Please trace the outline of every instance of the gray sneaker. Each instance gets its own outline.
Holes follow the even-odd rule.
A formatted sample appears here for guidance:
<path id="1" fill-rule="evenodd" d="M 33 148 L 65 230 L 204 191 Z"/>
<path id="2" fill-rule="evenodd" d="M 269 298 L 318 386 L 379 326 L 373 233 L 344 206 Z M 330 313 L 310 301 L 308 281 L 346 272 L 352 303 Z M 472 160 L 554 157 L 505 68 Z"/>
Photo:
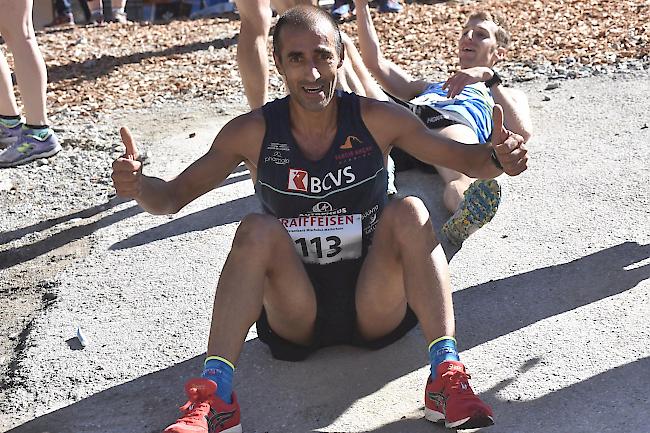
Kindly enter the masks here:
<path id="1" fill-rule="evenodd" d="M 60 151 L 61 147 L 57 137 L 51 129 L 41 130 L 22 128 L 22 134 L 16 142 L 0 153 L 0 168 L 14 167 L 41 158 L 46 158 L 54 155 Z"/>
<path id="2" fill-rule="evenodd" d="M 0 149 L 4 148 L 16 142 L 21 135 L 22 123 L 19 122 L 18 124 L 12 127 L 8 126 L 4 121 L 0 120 Z"/>

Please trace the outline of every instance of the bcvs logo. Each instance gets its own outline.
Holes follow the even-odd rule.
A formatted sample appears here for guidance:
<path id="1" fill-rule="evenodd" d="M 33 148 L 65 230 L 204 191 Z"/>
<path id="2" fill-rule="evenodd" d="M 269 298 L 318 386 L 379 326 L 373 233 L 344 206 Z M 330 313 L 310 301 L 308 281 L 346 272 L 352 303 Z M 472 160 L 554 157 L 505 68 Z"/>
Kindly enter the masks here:
<path id="1" fill-rule="evenodd" d="M 289 175 L 288 188 L 289 190 L 302 191 L 307 192 L 308 173 L 303 170 L 293 169 L 289 169 Z"/>
<path id="2" fill-rule="evenodd" d="M 288 186 L 288 190 L 305 192 L 318 193 L 331 190 L 332 188 L 353 183 L 356 179 L 351 166 L 345 167 L 334 172 L 329 172 L 321 179 L 314 176 L 309 176 L 308 171 L 289 168 Z"/>

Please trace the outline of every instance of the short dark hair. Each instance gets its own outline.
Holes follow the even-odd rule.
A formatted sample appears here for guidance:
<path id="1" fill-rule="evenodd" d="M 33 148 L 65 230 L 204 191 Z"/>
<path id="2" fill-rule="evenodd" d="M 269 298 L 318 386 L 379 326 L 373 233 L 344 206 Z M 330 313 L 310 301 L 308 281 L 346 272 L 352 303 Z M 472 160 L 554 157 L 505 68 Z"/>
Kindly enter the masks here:
<path id="1" fill-rule="evenodd" d="M 311 5 L 299 5 L 288 10 L 281 15 L 276 24 L 273 33 L 273 53 L 280 58 L 281 44 L 280 35 L 282 28 L 287 26 L 303 30 L 311 30 L 315 29 L 316 25 L 324 21 L 330 24 L 334 32 L 334 38 L 335 48 L 339 57 L 343 58 L 343 44 L 341 34 L 337 24 L 330 14 L 322 9 Z"/>

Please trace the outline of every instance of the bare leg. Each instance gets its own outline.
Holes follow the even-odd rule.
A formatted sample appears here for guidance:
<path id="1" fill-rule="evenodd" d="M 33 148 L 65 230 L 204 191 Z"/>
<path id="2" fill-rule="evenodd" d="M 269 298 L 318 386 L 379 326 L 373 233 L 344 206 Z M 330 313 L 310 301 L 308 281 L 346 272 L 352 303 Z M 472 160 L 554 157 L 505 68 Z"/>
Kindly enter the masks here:
<path id="1" fill-rule="evenodd" d="M 317 6 L 317 0 L 271 0 L 271 4 L 274 10 L 279 14 L 283 13 L 290 8 L 302 4 L 309 4 Z"/>
<path id="2" fill-rule="evenodd" d="M 435 166 L 444 183 L 444 188 L 443 199 L 445 206 L 450 213 L 454 213 L 463 199 L 463 195 L 470 185 L 475 179 L 469 177 L 459 172 L 440 166 Z M 457 124 L 436 130 L 448 137 L 464 143 L 471 144 L 478 143 L 478 139 L 473 131 L 468 126 Z"/>
<path id="3" fill-rule="evenodd" d="M 266 215 L 253 214 L 248 216 L 241 222 L 234 239 L 232 247 L 220 277 L 215 298 L 207 354 L 221 356 L 236 364 L 245 338 L 250 327 L 259 317 L 263 305 L 266 311 L 269 323 L 275 333 L 290 341 L 300 344 L 307 344 L 312 336 L 316 313 L 316 296 L 303 265 L 295 251 L 292 240 L 276 218 Z"/>
<path id="4" fill-rule="evenodd" d="M 91 13 L 91 18 L 96 18 L 99 16 L 103 16 L 103 1 L 101 0 L 87 0 L 87 4 Z"/>
<path id="5" fill-rule="evenodd" d="M 381 218 L 373 238 L 373 244 L 362 268 L 357 286 L 356 303 L 359 331 L 365 339 L 375 339 L 387 334 L 398 326 L 405 314 L 407 302 L 416 315 L 427 341 L 431 341 L 443 335 L 453 336 L 455 332 L 454 315 L 447 261 L 442 248 L 436 238 L 425 206 L 420 199 L 413 197 L 392 200 L 382 214 Z"/>
<path id="6" fill-rule="evenodd" d="M 46 67 L 35 37 L 32 20 L 32 0 L 0 0 L 0 31 L 14 57 L 15 71 L 25 110 L 25 116 L 28 124 L 41 125 L 47 124 L 46 107 L 46 88 L 47 78 Z M 5 89 L 8 84 L 3 84 Z"/>
<path id="7" fill-rule="evenodd" d="M 235 0 L 240 15 L 241 23 L 240 32 L 237 47 L 237 60 L 244 89 L 249 105 L 253 109 L 261 107 L 268 99 L 269 64 L 268 55 L 268 41 L 272 18 L 271 3 L 277 12 L 281 14 L 288 9 L 298 4 L 313 4 L 313 0 Z"/>
<path id="8" fill-rule="evenodd" d="M 11 71 L 3 53 L 0 49 L 0 115 L 13 116 L 19 115 L 18 107 L 16 101 L 13 91 L 13 87 L 11 79 Z"/>

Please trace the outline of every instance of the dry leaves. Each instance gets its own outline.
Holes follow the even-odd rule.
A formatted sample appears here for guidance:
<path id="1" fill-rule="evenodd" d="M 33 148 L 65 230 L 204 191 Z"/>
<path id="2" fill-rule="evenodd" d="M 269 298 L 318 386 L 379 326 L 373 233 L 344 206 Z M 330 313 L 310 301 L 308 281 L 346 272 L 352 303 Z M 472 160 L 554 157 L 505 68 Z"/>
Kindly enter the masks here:
<path id="1" fill-rule="evenodd" d="M 241 98 L 242 87 L 236 63 L 236 40 L 239 29 L 239 21 L 219 18 L 178 21 L 157 25 L 127 25 L 111 24 L 104 26 L 50 31 L 39 34 L 38 39 L 48 67 L 49 80 L 48 91 L 50 111 L 72 110 L 82 116 L 90 116 L 97 111 L 106 113 L 119 108 L 144 108 L 155 102 L 192 98 L 205 98 L 216 103 Z M 623 1 L 569 0 L 548 2 L 537 0 L 487 0 L 478 2 L 450 2 L 431 5 L 407 4 L 403 13 L 394 15 L 374 15 L 385 55 L 418 77 L 436 77 L 456 68 L 456 46 L 460 29 L 469 14 L 479 9 L 498 10 L 510 20 L 510 29 L 513 38 L 509 58 L 522 64 L 545 63 L 557 64 L 570 57 L 582 65 L 611 64 L 626 58 L 648 59 L 650 31 L 650 1 Z M 353 21 L 341 27 L 352 36 L 357 35 Z M 279 80 L 272 81 L 277 92 Z"/>

